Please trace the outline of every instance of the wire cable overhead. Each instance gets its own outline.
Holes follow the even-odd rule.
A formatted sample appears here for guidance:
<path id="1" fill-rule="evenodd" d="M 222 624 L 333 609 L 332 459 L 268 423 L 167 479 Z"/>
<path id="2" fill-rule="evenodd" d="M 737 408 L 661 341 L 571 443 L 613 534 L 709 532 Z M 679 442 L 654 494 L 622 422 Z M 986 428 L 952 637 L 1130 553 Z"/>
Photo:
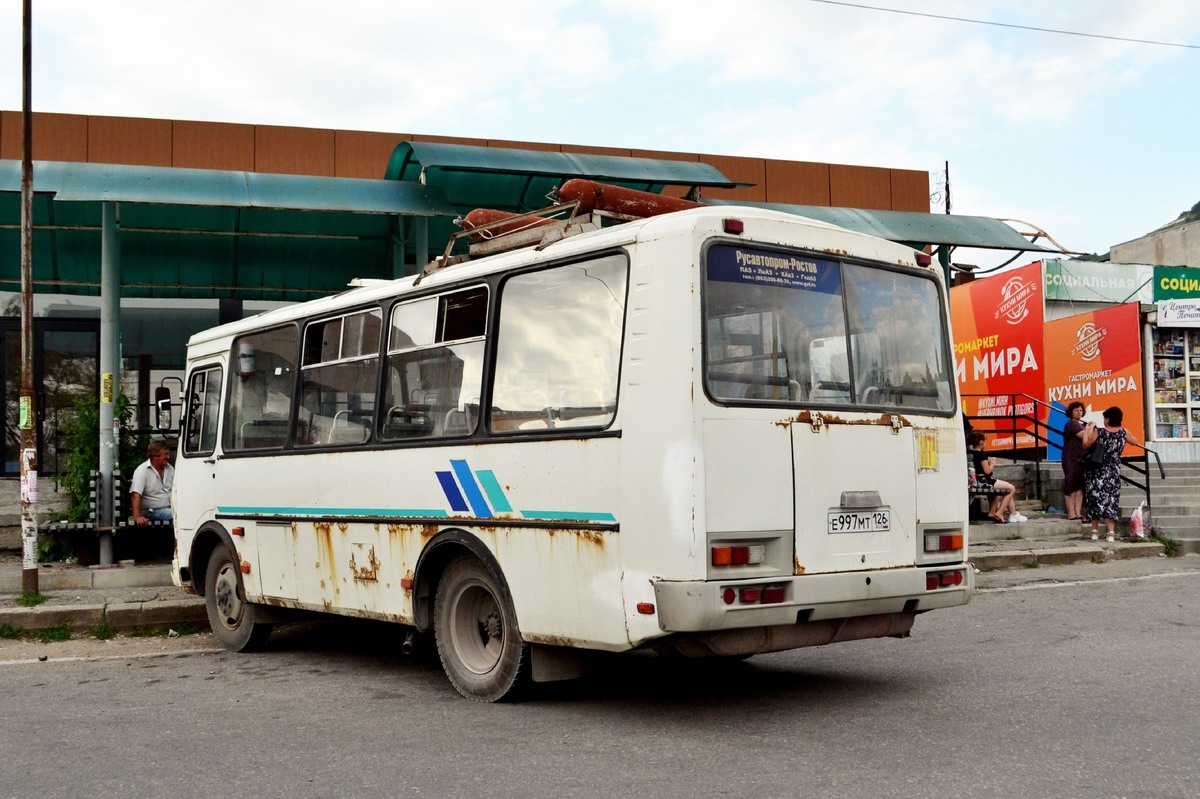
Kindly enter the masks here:
<path id="1" fill-rule="evenodd" d="M 1152 40 L 1040 27 L 990 21 L 877 6 L 834 0 L 810 0 L 810 2 L 861 9 L 982 25 L 1099 39 L 1156 46 L 1200 50 L 1200 45 Z"/>

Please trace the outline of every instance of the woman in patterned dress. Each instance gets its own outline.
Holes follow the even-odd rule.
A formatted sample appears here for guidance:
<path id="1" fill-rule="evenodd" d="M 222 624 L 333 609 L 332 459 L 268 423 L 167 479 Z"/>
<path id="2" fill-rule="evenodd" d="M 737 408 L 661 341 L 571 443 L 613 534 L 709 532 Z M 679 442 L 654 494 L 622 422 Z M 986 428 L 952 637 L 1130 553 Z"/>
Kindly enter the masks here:
<path id="1" fill-rule="evenodd" d="M 1142 445 L 1135 437 L 1122 427 L 1123 413 L 1119 407 L 1113 406 L 1103 411 L 1104 425 L 1101 429 L 1093 423 L 1088 423 L 1083 440 L 1086 449 L 1092 446 L 1102 447 L 1104 455 L 1103 465 L 1085 472 L 1084 516 L 1091 521 L 1091 540 L 1097 540 L 1099 519 L 1105 519 L 1108 541 L 1114 541 L 1116 522 L 1119 516 L 1119 505 L 1121 489 L 1120 468 L 1121 454 L 1127 442 Z"/>

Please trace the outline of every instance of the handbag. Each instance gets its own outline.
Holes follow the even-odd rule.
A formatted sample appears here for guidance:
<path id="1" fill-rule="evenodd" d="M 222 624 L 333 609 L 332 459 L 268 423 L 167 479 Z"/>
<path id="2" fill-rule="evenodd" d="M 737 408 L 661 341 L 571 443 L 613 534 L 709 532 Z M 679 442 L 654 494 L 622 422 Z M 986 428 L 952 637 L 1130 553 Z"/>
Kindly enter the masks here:
<path id="1" fill-rule="evenodd" d="M 1097 443 L 1087 450 L 1086 450 L 1081 460 L 1081 465 L 1084 470 L 1092 470 L 1100 468 L 1105 464 L 1104 448 Z"/>

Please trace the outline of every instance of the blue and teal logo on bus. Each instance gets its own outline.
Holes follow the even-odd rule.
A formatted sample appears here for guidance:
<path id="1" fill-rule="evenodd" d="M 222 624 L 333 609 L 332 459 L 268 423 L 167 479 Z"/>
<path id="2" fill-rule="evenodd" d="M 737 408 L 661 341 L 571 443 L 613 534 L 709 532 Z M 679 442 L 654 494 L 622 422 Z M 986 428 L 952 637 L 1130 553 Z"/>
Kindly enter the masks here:
<path id="1" fill-rule="evenodd" d="M 528 509 L 514 510 L 506 494 L 492 470 L 473 470 L 465 460 L 450 460 L 450 471 L 437 471 L 436 475 L 453 513 L 469 513 L 480 519 L 494 518 L 498 515 L 518 514 L 521 518 L 558 521 L 601 522 L 613 523 L 617 519 L 610 513 Z"/>

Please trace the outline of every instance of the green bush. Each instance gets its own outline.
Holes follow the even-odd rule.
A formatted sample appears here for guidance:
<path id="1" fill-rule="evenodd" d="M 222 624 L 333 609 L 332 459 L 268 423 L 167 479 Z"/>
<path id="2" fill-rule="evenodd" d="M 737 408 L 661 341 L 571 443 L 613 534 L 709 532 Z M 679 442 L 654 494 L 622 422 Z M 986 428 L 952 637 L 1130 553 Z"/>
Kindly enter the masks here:
<path id="1" fill-rule="evenodd" d="M 86 396 L 76 402 L 72 418 L 63 426 L 67 442 L 68 464 L 64 473 L 59 477 L 59 484 L 68 497 L 67 521 L 87 522 L 90 514 L 90 472 L 99 468 L 99 406 L 96 396 Z M 145 458 L 145 450 L 150 437 L 146 434 L 135 435 L 133 428 L 133 408 L 128 397 L 121 393 L 114 404 L 114 417 L 119 423 L 117 468 L 127 480 L 134 470 Z"/>

